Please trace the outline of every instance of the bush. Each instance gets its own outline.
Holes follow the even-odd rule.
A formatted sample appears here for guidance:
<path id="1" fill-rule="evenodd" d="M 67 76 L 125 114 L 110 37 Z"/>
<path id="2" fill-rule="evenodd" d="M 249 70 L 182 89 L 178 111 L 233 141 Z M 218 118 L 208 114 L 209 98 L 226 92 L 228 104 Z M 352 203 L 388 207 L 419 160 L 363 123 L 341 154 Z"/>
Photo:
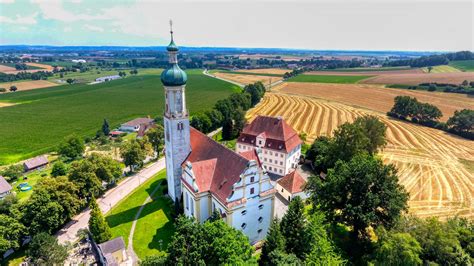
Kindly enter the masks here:
<path id="1" fill-rule="evenodd" d="M 8 91 L 4 88 L 0 88 L 0 92 L 3 92 L 1 93 Z"/>

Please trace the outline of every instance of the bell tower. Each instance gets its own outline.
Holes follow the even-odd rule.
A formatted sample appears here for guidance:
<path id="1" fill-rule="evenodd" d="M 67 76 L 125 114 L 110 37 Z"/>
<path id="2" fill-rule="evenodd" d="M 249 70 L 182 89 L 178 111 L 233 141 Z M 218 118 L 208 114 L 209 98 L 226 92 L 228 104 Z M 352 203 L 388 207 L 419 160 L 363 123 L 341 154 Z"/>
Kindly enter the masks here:
<path id="1" fill-rule="evenodd" d="M 181 165 L 190 152 L 190 134 L 189 115 L 186 107 L 185 94 L 185 88 L 187 80 L 187 74 L 179 67 L 178 63 L 177 54 L 179 50 L 174 41 L 173 36 L 172 23 L 170 20 L 170 27 L 171 41 L 167 48 L 169 59 L 169 67 L 161 73 L 161 80 L 164 86 L 165 94 L 165 107 L 164 118 L 165 140 L 165 152 L 167 175 L 168 193 L 173 201 L 180 201 L 181 197 L 181 183 L 182 169 Z"/>

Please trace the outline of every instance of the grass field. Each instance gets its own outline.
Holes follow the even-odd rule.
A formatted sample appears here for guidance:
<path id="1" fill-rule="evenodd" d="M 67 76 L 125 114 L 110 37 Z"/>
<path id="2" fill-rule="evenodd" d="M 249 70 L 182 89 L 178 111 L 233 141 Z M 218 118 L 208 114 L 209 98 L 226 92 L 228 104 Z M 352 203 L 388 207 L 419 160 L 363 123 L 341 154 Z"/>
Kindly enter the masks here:
<path id="1" fill-rule="evenodd" d="M 426 73 L 447 73 L 460 72 L 460 70 L 456 68 L 449 65 L 441 65 L 437 66 L 433 66 L 431 71 L 428 70 L 428 67 L 425 67 L 421 69 Z"/>
<path id="2" fill-rule="evenodd" d="M 104 118 L 107 118 L 112 127 L 126 121 L 141 116 L 148 116 L 154 117 L 162 114 L 164 110 L 164 90 L 158 75 L 144 75 L 93 85 L 87 85 L 83 84 L 58 86 L 49 88 L 0 95 L 0 102 L 19 103 L 15 105 L 0 108 L 0 159 L 0 164 L 4 164 L 14 162 L 53 150 L 64 137 L 73 134 L 80 136 L 92 136 L 100 127 Z M 203 75 L 200 70 L 189 70 L 188 75 L 188 84 L 186 88 L 188 107 L 192 113 L 206 110 L 212 107 L 217 100 L 222 99 L 234 92 L 240 90 L 237 86 Z"/>
<path id="3" fill-rule="evenodd" d="M 302 82 L 323 83 L 332 83 L 347 84 L 356 83 L 364 79 L 371 77 L 372 76 L 348 76 L 326 75 L 310 75 L 302 74 L 304 75 L 299 75 L 295 77 L 288 79 L 288 81 L 293 82 Z"/>
<path id="4" fill-rule="evenodd" d="M 76 80 L 75 83 L 89 83 L 95 81 L 95 79 L 101 77 L 114 75 L 118 75 L 119 70 L 114 69 L 105 69 L 98 70 L 94 69 L 86 72 L 69 72 L 62 77 L 64 78 L 60 78 L 60 73 L 57 73 L 48 79 L 54 81 L 62 80 L 66 80 L 70 78 Z M 148 68 L 146 69 L 138 69 L 138 76 L 145 75 L 154 74 L 159 75 L 162 71 L 162 69 L 152 68 Z M 133 76 L 129 74 L 130 69 L 127 69 L 119 71 L 125 71 L 127 75 L 126 78 Z"/>
<path id="5" fill-rule="evenodd" d="M 473 72 L 474 70 L 474 60 L 462 60 L 460 61 L 453 61 L 449 62 L 449 65 L 454 67 L 462 71 Z"/>
<path id="6" fill-rule="evenodd" d="M 368 114 L 376 115 L 387 127 L 387 139 L 388 143 L 381 154 L 384 161 L 393 164 L 397 167 L 400 180 L 410 194 L 409 203 L 409 212 L 421 217 L 436 216 L 443 218 L 455 215 L 474 219 L 474 175 L 471 158 L 474 158 L 474 142 L 451 135 L 439 130 L 389 118 L 382 113 L 363 108 L 356 108 L 348 105 L 355 98 L 365 98 L 371 102 L 377 102 L 377 98 L 372 98 L 372 94 L 362 92 L 356 93 L 340 94 L 334 93 L 339 99 L 343 99 L 347 104 L 330 101 L 332 98 L 320 96 L 316 98 L 309 94 L 296 95 L 284 93 L 267 93 L 259 104 L 247 113 L 247 117 L 251 119 L 257 115 L 281 116 L 300 133 L 307 132 L 307 139 L 310 143 L 317 137 L 323 135 L 331 135 L 336 128 L 343 123 L 353 121 L 356 117 Z"/>
<path id="7" fill-rule="evenodd" d="M 372 84 L 396 84 L 413 85 L 417 85 L 421 83 L 429 83 L 429 82 L 460 84 L 465 80 L 474 80 L 473 74 L 469 72 L 433 73 L 426 73 L 422 72 L 420 73 L 415 73 L 397 74 L 399 73 L 390 74 L 384 75 L 386 74 L 377 75 L 371 78 L 362 81 L 359 83 Z"/>
<path id="8" fill-rule="evenodd" d="M 169 242 L 174 231 L 173 225 L 169 216 L 170 210 L 170 205 L 169 200 L 163 197 L 162 188 L 158 188 L 166 177 L 166 172 L 161 171 L 125 198 L 106 215 L 106 220 L 111 228 L 113 238 L 122 236 L 127 246 L 129 240 L 129 236 L 133 221 L 140 207 L 155 189 L 158 189 L 154 196 L 152 201 L 146 204 L 138 219 L 133 238 L 133 247 L 138 256 L 143 259 L 144 257 L 155 254 L 165 250 Z"/>
<path id="9" fill-rule="evenodd" d="M 374 72 L 381 71 L 385 71 L 404 70 L 409 70 L 413 68 L 407 66 L 405 67 L 381 67 L 373 68 L 369 67 L 349 68 L 339 68 L 333 69 L 319 70 L 322 71 L 327 71 L 331 72 L 335 71 L 340 72 L 363 72 L 376 71 Z"/>
<path id="10" fill-rule="evenodd" d="M 30 90 L 44 88 L 55 86 L 59 85 L 58 84 L 45 80 L 31 80 L 27 81 L 18 81 L 12 82 L 0 83 L 0 88 L 4 88 L 7 89 L 7 93 L 9 91 L 10 87 L 14 85 L 15 86 L 17 87 L 18 91 Z"/>

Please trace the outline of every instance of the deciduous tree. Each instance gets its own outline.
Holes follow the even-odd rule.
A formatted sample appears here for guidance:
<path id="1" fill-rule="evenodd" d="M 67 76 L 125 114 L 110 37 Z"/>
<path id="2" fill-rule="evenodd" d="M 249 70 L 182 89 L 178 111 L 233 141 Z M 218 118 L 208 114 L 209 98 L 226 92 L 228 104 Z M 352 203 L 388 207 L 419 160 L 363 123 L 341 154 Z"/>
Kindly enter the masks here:
<path id="1" fill-rule="evenodd" d="M 67 175 L 68 170 L 66 165 L 63 161 L 59 160 L 58 159 L 53 165 L 51 172 L 51 176 L 54 177 L 63 176 Z"/>
<path id="2" fill-rule="evenodd" d="M 466 109 L 462 109 L 464 110 L 457 110 L 455 111 L 453 116 L 448 119 L 447 124 L 449 127 L 455 131 L 462 132 L 470 132 L 474 131 L 474 110 Z"/>
<path id="3" fill-rule="evenodd" d="M 28 248 L 27 255 L 31 261 L 35 265 L 62 265 L 68 256 L 67 248 L 59 244 L 56 238 L 46 233 L 40 233 L 35 235 L 29 245 L 29 250 Z"/>
<path id="4" fill-rule="evenodd" d="M 164 129 L 162 125 L 157 124 L 156 127 L 152 128 L 147 131 L 146 135 L 154 150 L 157 158 L 160 156 L 160 152 L 161 152 L 163 148 L 164 138 Z"/>
<path id="5" fill-rule="evenodd" d="M 58 152 L 60 155 L 70 159 L 75 159 L 79 157 L 81 157 L 84 152 L 85 148 L 84 141 L 80 138 L 77 136 L 73 135 L 68 137 L 61 143 L 59 147 Z"/>
<path id="6" fill-rule="evenodd" d="M 14 249 L 18 249 L 21 245 L 21 241 L 22 237 L 26 235 L 27 231 L 25 226 L 17 220 L 9 216 L 4 214 L 0 214 L 0 254 L 5 253 L 10 248 Z"/>

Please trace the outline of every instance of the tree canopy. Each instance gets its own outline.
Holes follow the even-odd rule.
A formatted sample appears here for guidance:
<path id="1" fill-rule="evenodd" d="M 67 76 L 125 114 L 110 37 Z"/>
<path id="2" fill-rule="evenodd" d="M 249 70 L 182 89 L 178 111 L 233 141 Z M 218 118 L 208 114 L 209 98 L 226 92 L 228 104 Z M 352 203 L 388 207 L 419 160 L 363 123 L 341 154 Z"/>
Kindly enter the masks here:
<path id="1" fill-rule="evenodd" d="M 74 159 L 80 157 L 81 157 L 84 152 L 85 148 L 84 141 L 80 138 L 77 136 L 72 135 L 66 138 L 64 142 L 60 144 L 58 151 L 59 154 L 67 158 Z"/>
<path id="2" fill-rule="evenodd" d="M 40 233 L 35 235 L 29 245 L 29 250 L 28 248 L 27 254 L 31 261 L 35 265 L 62 265 L 68 256 L 67 248 L 59 244 L 56 238 L 46 233 Z"/>
<path id="3" fill-rule="evenodd" d="M 92 236 L 97 243 L 102 243 L 109 240 L 112 236 L 109 226 L 105 220 L 99 207 L 96 202 L 95 198 L 92 198 L 89 204 L 90 210 L 90 217 L 88 222 L 89 230 Z"/>

